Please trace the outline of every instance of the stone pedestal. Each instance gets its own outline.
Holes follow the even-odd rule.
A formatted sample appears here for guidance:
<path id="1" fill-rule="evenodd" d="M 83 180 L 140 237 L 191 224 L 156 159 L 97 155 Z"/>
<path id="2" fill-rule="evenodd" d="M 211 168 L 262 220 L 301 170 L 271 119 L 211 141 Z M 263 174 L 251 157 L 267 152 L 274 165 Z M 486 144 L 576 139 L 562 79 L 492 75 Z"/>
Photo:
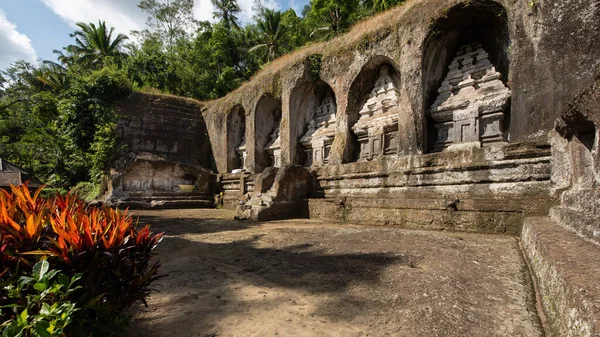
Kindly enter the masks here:
<path id="1" fill-rule="evenodd" d="M 439 95 L 437 99 L 430 109 L 430 114 L 436 123 L 435 127 L 438 132 L 438 138 L 434 146 L 434 151 L 452 150 L 468 147 L 480 147 L 487 144 L 504 142 L 503 126 L 504 114 L 509 109 L 511 93 L 509 89 L 501 80 L 501 75 L 490 62 L 488 53 L 478 44 L 470 44 L 460 48 L 450 66 L 448 74 L 438 91 Z"/>
<path id="2" fill-rule="evenodd" d="M 337 107 L 334 99 L 331 95 L 327 95 L 315 113 L 313 118 L 309 124 L 307 132 L 300 140 L 305 149 L 307 158 L 305 166 L 322 165 L 328 163 L 329 152 L 335 136 L 336 120 L 336 115 Z"/>
<path id="3" fill-rule="evenodd" d="M 280 130 L 279 126 L 277 126 L 271 136 L 271 140 L 267 146 L 266 145 L 266 150 L 269 154 L 271 158 L 272 167 L 281 167 L 281 159 Z"/>
<path id="4" fill-rule="evenodd" d="M 389 74 L 389 66 L 385 65 L 380 68 L 380 73 L 373 89 L 371 92 L 367 101 L 359 112 L 360 117 L 356 124 L 352 128 L 358 139 L 359 145 L 359 160 L 370 160 L 374 157 L 383 155 L 396 154 L 398 147 L 398 114 L 399 90 Z"/>

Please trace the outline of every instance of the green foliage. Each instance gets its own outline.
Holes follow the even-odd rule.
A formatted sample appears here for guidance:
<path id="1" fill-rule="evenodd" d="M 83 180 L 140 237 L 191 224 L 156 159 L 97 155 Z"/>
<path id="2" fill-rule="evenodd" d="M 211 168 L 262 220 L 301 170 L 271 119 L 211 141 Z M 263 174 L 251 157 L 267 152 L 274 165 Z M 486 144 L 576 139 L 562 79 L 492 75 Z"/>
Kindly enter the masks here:
<path id="1" fill-rule="evenodd" d="M 93 23 L 88 24 L 81 22 L 77 23 L 78 29 L 70 36 L 75 38 L 75 44 L 67 47 L 67 51 L 71 52 L 75 62 L 81 65 L 95 69 L 100 68 L 112 62 L 120 63 L 125 54 L 121 50 L 121 46 L 128 37 L 122 34 L 117 34 L 113 39 L 114 27 L 108 28 L 104 21 L 99 21 L 97 26 Z"/>
<path id="2" fill-rule="evenodd" d="M 217 10 L 213 14 L 213 18 L 219 19 L 222 24 L 228 29 L 234 28 L 236 29 L 240 29 L 238 19 L 235 15 L 241 11 L 240 7 L 235 0 L 211 0 L 212 4 Z"/>
<path id="3" fill-rule="evenodd" d="M 80 182 L 74 187 L 69 191 L 70 194 L 75 195 L 79 198 L 87 202 L 93 201 L 99 195 L 100 191 L 100 184 L 97 184 L 89 182 Z"/>
<path id="4" fill-rule="evenodd" d="M 2 302 L 9 303 L 0 306 L 0 317 L 6 320 L 0 324 L 1 336 L 24 336 L 55 337 L 64 336 L 67 326 L 72 323 L 74 313 L 77 311 L 75 304 L 67 298 L 82 287 L 74 285 L 81 279 L 81 274 L 77 274 L 69 278 L 58 270 L 51 270 L 49 261 L 43 260 L 36 263 L 32 270 L 31 274 L 27 274 L 3 286 L 4 298 L 0 298 Z"/>
<path id="5" fill-rule="evenodd" d="M 360 8 L 359 4 L 360 4 L 359 0 L 311 0 L 310 3 L 311 9 L 307 14 L 307 18 L 314 29 L 310 35 L 320 35 L 328 38 L 332 36 L 338 35 L 346 30 L 354 20 L 357 13 L 356 9 Z"/>

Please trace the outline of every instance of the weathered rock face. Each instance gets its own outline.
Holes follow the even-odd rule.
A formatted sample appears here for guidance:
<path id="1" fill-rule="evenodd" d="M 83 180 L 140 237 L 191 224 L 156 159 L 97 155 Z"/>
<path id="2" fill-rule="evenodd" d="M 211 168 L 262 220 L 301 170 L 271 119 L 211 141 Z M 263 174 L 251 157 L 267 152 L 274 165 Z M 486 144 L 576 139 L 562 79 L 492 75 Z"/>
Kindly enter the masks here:
<path id="1" fill-rule="evenodd" d="M 430 114 L 436 123 L 438 138 L 434 146 L 434 150 L 439 151 L 446 149 L 452 149 L 468 147 L 480 147 L 487 144 L 504 142 L 503 129 L 504 113 L 509 109 L 510 91 L 501 80 L 501 75 L 489 61 L 489 55 L 479 44 L 471 44 L 460 48 L 456 56 L 450 65 L 448 74 L 438 91 L 439 95 L 430 110 Z"/>
<path id="2" fill-rule="evenodd" d="M 555 336 L 600 336 L 600 287 L 598 283 L 600 276 L 599 260 L 600 252 L 600 132 L 600 73 L 594 82 L 585 90 L 576 97 L 556 122 L 556 130 L 550 133 L 554 162 L 552 175 L 553 191 L 560 196 L 560 204 L 551 208 L 549 217 L 526 219 L 522 236 L 523 246 L 534 275 L 537 280 L 543 307 L 549 322 L 550 333 Z"/>
<path id="3" fill-rule="evenodd" d="M 554 166 L 553 179 L 557 192 L 562 192 L 561 205 L 552 210 L 551 215 L 556 222 L 575 232 L 582 237 L 600 244 L 600 117 L 600 74 L 591 86 L 575 99 L 572 104 L 557 121 L 555 132 L 551 133 L 554 155 L 557 159 Z"/>
<path id="4" fill-rule="evenodd" d="M 212 202 L 208 202 L 215 187 L 215 177 L 211 170 L 213 161 L 208 133 L 201 112 L 202 105 L 192 100 L 174 97 L 134 93 L 118 105 L 118 112 L 121 116 L 117 129 L 119 144 L 118 158 L 114 163 L 106 182 L 105 201 L 111 205 L 124 205 L 146 207 L 159 207 L 168 204 L 174 206 L 187 207 L 212 206 Z M 196 191 L 194 195 L 182 195 L 180 185 L 194 185 Z"/>
<path id="5" fill-rule="evenodd" d="M 398 149 L 397 139 L 398 125 L 398 106 L 400 93 L 390 74 L 390 68 L 387 64 L 380 67 L 379 76 L 365 104 L 359 112 L 360 118 L 352 128 L 358 139 L 359 145 L 359 160 L 370 160 L 374 157 L 384 155 L 396 154 Z"/>

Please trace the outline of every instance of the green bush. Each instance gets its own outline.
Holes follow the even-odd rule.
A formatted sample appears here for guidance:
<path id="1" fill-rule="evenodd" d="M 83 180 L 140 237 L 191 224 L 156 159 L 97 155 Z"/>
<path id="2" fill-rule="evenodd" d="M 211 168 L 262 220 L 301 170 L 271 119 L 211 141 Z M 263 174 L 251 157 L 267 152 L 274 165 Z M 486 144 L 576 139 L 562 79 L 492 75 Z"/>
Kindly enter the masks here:
<path id="1" fill-rule="evenodd" d="M 70 194 L 75 195 L 81 199 L 87 202 L 93 201 L 99 195 L 100 191 L 100 185 L 89 182 L 80 182 L 74 187 L 70 190 Z"/>
<path id="2" fill-rule="evenodd" d="M 35 265 L 31 274 L 23 276 L 2 286 L 0 301 L 7 303 L 0 307 L 0 316 L 7 320 L 0 325 L 1 336 L 20 337 L 34 336 L 45 337 L 62 337 L 67 327 L 72 321 L 73 315 L 77 310 L 74 304 L 66 298 L 82 287 L 75 286 L 76 282 L 81 278 L 81 274 L 77 274 L 70 278 L 56 270 L 50 270 L 50 263 L 44 259 Z"/>

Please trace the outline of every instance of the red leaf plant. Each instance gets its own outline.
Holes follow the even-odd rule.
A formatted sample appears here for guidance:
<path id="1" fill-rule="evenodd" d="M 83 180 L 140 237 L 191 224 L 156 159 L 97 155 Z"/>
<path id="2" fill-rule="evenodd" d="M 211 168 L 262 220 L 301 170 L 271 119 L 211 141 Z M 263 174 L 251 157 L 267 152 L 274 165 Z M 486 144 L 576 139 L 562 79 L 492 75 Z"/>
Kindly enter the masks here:
<path id="1" fill-rule="evenodd" d="M 43 186 L 31 195 L 29 187 L 25 184 L 20 186 L 11 186 L 11 192 L 0 190 L 0 263 L 0 279 L 7 279 L 20 276 L 21 271 L 29 271 L 34 264 L 41 259 L 48 259 L 54 269 L 59 269 L 67 275 L 82 274 L 82 289 L 77 295 L 76 301 L 88 309 L 89 320 L 102 324 L 109 324 L 101 321 L 115 319 L 103 317 L 117 315 L 137 300 L 144 300 L 149 293 L 149 285 L 160 277 L 158 273 L 159 263 L 155 262 L 150 266 L 152 251 L 162 239 L 163 233 L 152 233 L 148 225 L 138 229 L 132 216 L 127 212 L 104 207 L 91 207 L 74 195 L 56 196 L 46 199 L 40 196 Z"/>

